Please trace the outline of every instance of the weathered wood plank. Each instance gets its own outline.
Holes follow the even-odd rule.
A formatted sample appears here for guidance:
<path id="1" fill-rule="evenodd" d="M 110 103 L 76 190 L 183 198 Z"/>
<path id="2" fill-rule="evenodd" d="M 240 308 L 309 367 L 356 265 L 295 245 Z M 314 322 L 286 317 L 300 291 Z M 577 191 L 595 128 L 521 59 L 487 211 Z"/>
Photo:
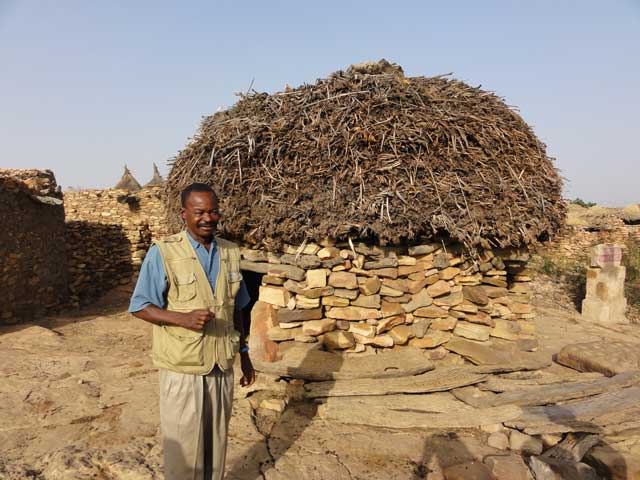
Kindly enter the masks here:
<path id="1" fill-rule="evenodd" d="M 373 395 L 385 395 L 399 393 L 421 393 L 446 391 L 455 388 L 482 382 L 487 378 L 487 374 L 477 373 L 465 367 L 445 367 L 414 376 L 406 376 L 398 378 L 389 378 L 382 382 L 372 379 L 360 379 L 347 381 L 323 382 L 306 384 L 305 389 L 307 398 Z"/>
<path id="2" fill-rule="evenodd" d="M 344 380 L 371 378 L 384 378 L 409 377 L 433 370 L 434 366 L 428 357 L 428 353 L 418 349 L 405 349 L 360 357 L 349 357 L 336 353 L 317 350 L 302 346 L 295 346 L 286 351 L 282 359 L 276 362 L 254 362 L 256 371 L 282 376 L 315 381 Z"/>

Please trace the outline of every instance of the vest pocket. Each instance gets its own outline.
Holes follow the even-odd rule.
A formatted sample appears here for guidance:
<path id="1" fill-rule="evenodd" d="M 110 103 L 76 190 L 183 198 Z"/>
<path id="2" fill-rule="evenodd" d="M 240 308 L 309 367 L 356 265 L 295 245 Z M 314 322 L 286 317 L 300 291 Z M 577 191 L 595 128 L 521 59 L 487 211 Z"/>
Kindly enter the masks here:
<path id="1" fill-rule="evenodd" d="M 203 344 L 204 340 L 202 334 L 180 327 L 164 326 L 163 331 L 162 339 L 159 346 L 160 354 L 168 363 L 177 366 L 200 366 L 204 365 L 204 361 Z"/>
<path id="2" fill-rule="evenodd" d="M 177 291 L 176 300 L 180 302 L 184 302 L 192 300 L 197 294 L 197 285 L 196 280 L 195 273 L 191 272 L 191 273 L 180 274 L 176 273 L 174 277 L 174 280 Z"/>

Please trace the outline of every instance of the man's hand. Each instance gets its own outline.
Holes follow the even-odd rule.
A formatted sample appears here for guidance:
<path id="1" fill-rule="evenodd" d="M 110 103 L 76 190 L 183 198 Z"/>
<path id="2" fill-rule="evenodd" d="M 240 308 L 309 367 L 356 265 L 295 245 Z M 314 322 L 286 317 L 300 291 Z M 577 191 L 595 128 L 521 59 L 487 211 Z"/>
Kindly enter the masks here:
<path id="1" fill-rule="evenodd" d="M 239 382 L 242 387 L 247 387 L 251 385 L 255 382 L 255 372 L 250 359 L 248 352 L 240 353 L 241 361 L 241 367 L 243 375 Z"/>
<path id="2" fill-rule="evenodd" d="M 182 323 L 181 321 L 181 326 L 188 329 L 200 332 L 202 331 L 208 321 L 212 320 L 214 317 L 213 313 L 207 309 L 198 309 L 184 314 Z"/>

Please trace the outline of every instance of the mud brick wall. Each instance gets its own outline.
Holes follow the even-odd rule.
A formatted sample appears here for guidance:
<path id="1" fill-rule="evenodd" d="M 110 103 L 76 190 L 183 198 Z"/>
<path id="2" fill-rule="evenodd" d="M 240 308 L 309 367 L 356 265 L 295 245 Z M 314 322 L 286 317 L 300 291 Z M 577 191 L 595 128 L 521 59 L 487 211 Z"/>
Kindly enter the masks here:
<path id="1" fill-rule="evenodd" d="M 0 284 L 2 291 L 0 298 L 0 323 L 9 324 L 33 320 L 60 306 L 66 300 L 67 286 L 64 211 L 62 196 L 51 171 L 0 169 L 0 217 L 4 221 L 0 233 Z"/>
<path id="2" fill-rule="evenodd" d="M 282 255 L 248 249 L 242 249 L 242 267 L 244 271 L 262 274 L 259 299 L 252 312 L 250 344 L 261 361 L 274 361 L 295 342 L 322 343 L 324 349 L 366 354 L 378 348 L 410 347 L 430 350 L 433 359 L 442 359 L 469 340 L 487 345 L 497 342 L 507 341 L 520 351 L 537 348 L 530 291 L 529 252 L 520 250 L 484 251 L 479 259 L 473 260 L 465 256 L 460 245 L 433 243 L 406 248 L 370 247 L 365 245 L 324 247 L 318 245 L 290 246 Z"/>
<path id="3" fill-rule="evenodd" d="M 139 191 L 129 192 L 122 190 L 89 190 L 66 192 L 64 198 L 66 212 L 69 280 L 71 304 L 75 306 L 88 303 L 116 285 L 130 283 L 135 277 L 153 238 L 166 234 L 164 219 L 164 207 L 162 199 L 162 187 L 147 187 Z"/>

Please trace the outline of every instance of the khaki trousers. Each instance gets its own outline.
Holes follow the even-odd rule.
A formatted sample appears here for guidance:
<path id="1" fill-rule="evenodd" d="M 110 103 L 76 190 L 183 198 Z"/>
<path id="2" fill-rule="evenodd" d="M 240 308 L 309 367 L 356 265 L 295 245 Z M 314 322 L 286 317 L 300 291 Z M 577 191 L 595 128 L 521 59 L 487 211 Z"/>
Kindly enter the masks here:
<path id="1" fill-rule="evenodd" d="M 160 368 L 160 416 L 163 439 L 165 480 L 222 480 L 224 475 L 228 427 L 232 408 L 234 375 L 233 368 L 223 371 L 216 365 L 212 372 L 206 376 L 178 373 Z"/>

